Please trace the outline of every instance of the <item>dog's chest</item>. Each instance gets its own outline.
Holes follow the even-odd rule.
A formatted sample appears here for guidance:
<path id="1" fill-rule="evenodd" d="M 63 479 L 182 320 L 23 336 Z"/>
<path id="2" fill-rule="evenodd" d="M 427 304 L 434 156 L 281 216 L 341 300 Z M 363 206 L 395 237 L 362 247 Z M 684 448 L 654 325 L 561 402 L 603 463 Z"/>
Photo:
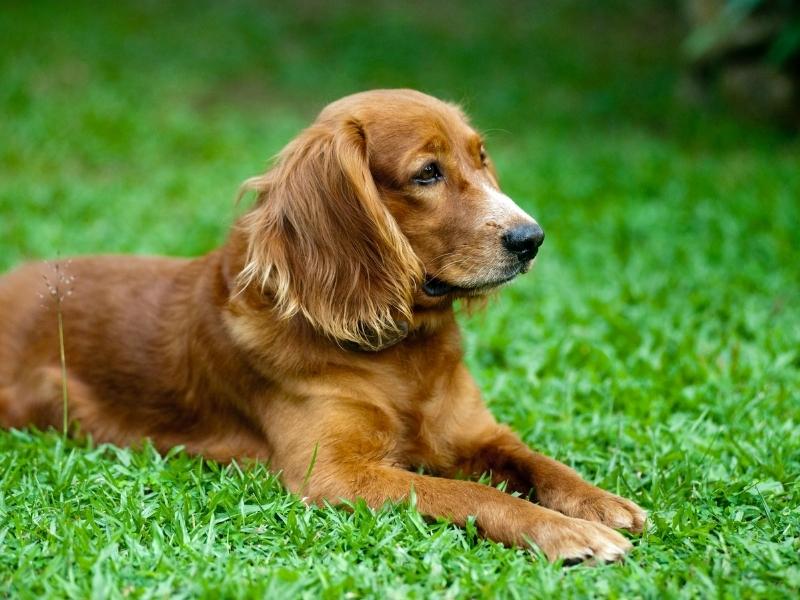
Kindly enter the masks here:
<path id="1" fill-rule="evenodd" d="M 448 468 L 452 464 L 458 442 L 475 422 L 480 404 L 480 398 L 471 377 L 462 364 L 458 362 L 449 368 L 416 377 L 407 372 L 404 378 L 398 378 L 396 392 L 389 395 L 389 407 L 398 425 L 395 449 L 397 461 L 409 467 L 428 467 L 432 469 Z"/>

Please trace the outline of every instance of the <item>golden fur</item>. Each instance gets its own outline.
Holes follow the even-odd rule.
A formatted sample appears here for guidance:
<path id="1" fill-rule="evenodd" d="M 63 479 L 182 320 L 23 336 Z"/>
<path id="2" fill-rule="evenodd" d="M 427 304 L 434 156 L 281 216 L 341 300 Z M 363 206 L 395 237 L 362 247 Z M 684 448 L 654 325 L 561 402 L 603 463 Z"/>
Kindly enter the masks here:
<path id="1" fill-rule="evenodd" d="M 59 263 L 58 275 L 48 263 L 31 263 L 0 279 L 0 424 L 7 427 L 62 427 L 57 311 L 63 316 L 68 374 L 69 415 L 74 427 L 102 442 L 133 445 L 148 437 L 161 450 L 183 444 L 188 451 L 222 461 L 250 459 L 268 461 L 290 489 L 311 501 L 364 498 L 372 507 L 407 498 L 413 487 L 420 512 L 462 523 L 473 514 L 483 534 L 504 544 L 537 544 L 550 559 L 618 560 L 631 546 L 612 527 L 640 531 L 646 515 L 635 504 L 585 482 L 572 469 L 532 451 L 490 414 L 462 361 L 461 339 L 453 314 L 453 300 L 479 298 L 527 269 L 543 237 L 537 224 L 499 191 L 496 174 L 479 137 L 458 107 L 410 90 L 380 90 L 347 97 L 326 107 L 315 122 L 284 149 L 272 170 L 243 184 L 256 193 L 256 203 L 232 229 L 225 245 L 198 259 L 87 257 Z M 507 491 L 530 494 L 531 501 L 455 476 L 485 473 L 508 484 Z M 48 294 L 46 278 L 63 298 L 63 303 Z"/>

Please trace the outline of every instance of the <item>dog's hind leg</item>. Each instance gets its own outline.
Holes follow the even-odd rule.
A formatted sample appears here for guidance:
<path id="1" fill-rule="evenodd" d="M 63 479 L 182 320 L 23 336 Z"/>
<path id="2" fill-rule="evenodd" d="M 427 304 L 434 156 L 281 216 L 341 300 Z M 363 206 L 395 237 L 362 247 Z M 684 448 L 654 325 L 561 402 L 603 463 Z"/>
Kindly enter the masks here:
<path id="1" fill-rule="evenodd" d="M 0 426 L 7 428 L 21 428 L 32 425 L 43 430 L 51 428 L 61 431 L 64 426 L 64 377 L 59 367 L 50 366 L 32 369 L 19 382 L 0 388 Z M 66 387 L 68 403 L 66 407 L 68 420 L 73 421 L 73 412 L 87 404 L 91 397 L 89 387 L 73 376 L 67 374 Z"/>
<path id="2" fill-rule="evenodd" d="M 9 428 L 13 426 L 12 408 L 11 404 L 12 400 L 10 393 L 12 389 L 8 386 L 0 387 L 0 428 Z"/>

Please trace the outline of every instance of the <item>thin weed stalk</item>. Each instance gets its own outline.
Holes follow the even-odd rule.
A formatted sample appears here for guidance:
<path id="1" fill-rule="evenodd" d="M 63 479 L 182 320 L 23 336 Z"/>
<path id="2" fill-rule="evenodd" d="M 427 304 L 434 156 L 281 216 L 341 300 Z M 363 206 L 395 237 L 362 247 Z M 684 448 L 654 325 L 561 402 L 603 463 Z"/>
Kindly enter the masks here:
<path id="1" fill-rule="evenodd" d="M 68 394 L 67 383 L 66 362 L 64 338 L 63 317 L 61 309 L 61 304 L 59 301 L 57 310 L 59 341 L 62 391 L 63 417 L 63 434 L 65 438 L 68 431 Z"/>
<path id="2" fill-rule="evenodd" d="M 66 438 L 69 426 L 68 403 L 69 398 L 68 391 L 64 327 L 63 314 L 63 303 L 67 297 L 72 295 L 71 285 L 75 280 L 74 276 L 69 276 L 59 261 L 52 264 L 55 274 L 55 279 L 52 283 L 47 275 L 43 275 L 48 294 L 54 301 L 56 310 L 58 334 L 61 380 L 62 410 L 62 435 Z M 44 300 L 44 295 L 40 295 L 40 299 Z M 72 261 L 67 261 L 68 266 Z"/>

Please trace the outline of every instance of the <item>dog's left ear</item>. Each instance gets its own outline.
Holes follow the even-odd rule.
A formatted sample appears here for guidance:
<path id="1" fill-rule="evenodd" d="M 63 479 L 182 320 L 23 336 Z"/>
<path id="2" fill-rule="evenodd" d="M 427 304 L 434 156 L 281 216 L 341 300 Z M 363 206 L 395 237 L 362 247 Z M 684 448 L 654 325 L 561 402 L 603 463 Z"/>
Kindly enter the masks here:
<path id="1" fill-rule="evenodd" d="M 412 314 L 412 294 L 422 278 L 422 268 L 406 238 L 382 201 L 369 168 L 366 137 L 361 125 L 355 119 L 344 119 L 336 123 L 317 123 L 306 130 L 285 148 L 272 170 L 245 183 L 243 189 L 258 191 L 257 204 L 241 221 L 248 240 L 246 265 L 240 277 L 242 285 L 257 285 L 273 299 L 280 316 L 287 319 L 301 314 L 319 331 L 346 346 L 375 351 L 389 346 L 406 337 Z"/>

